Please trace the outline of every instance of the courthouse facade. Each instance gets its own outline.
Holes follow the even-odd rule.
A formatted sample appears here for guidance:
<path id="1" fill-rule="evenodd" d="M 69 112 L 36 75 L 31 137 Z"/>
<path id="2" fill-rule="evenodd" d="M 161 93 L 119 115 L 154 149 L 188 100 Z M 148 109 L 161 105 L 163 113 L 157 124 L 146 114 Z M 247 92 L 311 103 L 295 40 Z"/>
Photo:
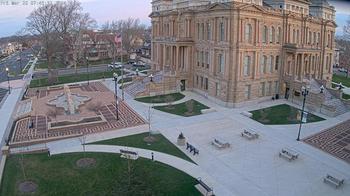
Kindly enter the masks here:
<path id="1" fill-rule="evenodd" d="M 152 20 L 152 54 L 153 70 L 174 78 L 181 88 L 196 91 L 219 103 L 228 106 L 236 106 L 274 97 L 288 97 L 292 94 L 300 92 L 300 88 L 313 80 L 329 86 L 332 78 L 332 66 L 334 49 L 335 21 L 335 9 L 325 0 L 152 0 L 153 11 L 150 16 Z"/>

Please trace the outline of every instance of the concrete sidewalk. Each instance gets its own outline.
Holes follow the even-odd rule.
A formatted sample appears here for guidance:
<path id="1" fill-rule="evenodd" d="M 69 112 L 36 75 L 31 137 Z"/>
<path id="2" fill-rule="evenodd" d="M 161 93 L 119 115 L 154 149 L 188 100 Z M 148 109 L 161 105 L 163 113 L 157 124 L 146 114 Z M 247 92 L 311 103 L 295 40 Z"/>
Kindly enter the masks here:
<path id="1" fill-rule="evenodd" d="M 148 159 L 152 159 L 151 153 L 154 152 L 154 160 L 168 165 L 173 167 L 184 172 L 189 175 L 195 178 L 201 178 L 203 182 L 204 182 L 213 188 L 215 195 L 229 196 L 234 196 L 234 194 L 218 183 L 205 172 L 197 165 L 190 162 L 174 156 L 159 152 L 144 149 L 122 146 L 100 145 L 85 145 L 85 152 L 93 152 L 114 153 L 119 154 L 121 149 L 137 152 L 139 156 Z M 83 148 L 82 145 L 75 145 L 77 146 L 67 147 L 53 148 L 49 146 L 50 152 L 51 155 L 55 155 L 59 154 L 79 152 L 83 152 Z"/>

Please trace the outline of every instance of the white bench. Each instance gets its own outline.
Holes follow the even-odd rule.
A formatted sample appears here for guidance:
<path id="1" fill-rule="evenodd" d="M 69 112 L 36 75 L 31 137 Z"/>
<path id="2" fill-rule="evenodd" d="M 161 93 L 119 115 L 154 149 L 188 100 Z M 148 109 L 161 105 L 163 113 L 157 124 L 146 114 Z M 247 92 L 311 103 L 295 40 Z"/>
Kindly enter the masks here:
<path id="1" fill-rule="evenodd" d="M 120 149 L 121 157 L 122 158 L 130 159 L 135 160 L 139 158 L 137 157 L 139 157 L 137 152 L 126 150 Z"/>
<path id="2" fill-rule="evenodd" d="M 288 159 L 290 161 L 297 159 L 299 155 L 298 153 L 292 150 L 287 148 L 283 148 L 279 153 L 279 157 L 283 156 L 284 157 Z"/>
<path id="3" fill-rule="evenodd" d="M 255 132 L 250 130 L 244 130 L 241 134 L 242 137 L 245 137 L 250 140 L 253 139 L 258 139 L 259 135 Z"/>
<path id="4" fill-rule="evenodd" d="M 227 141 L 220 140 L 215 138 L 212 142 L 212 146 L 213 145 L 220 149 L 227 148 L 231 147 L 230 146 L 230 143 L 226 142 Z"/>
<path id="5" fill-rule="evenodd" d="M 344 182 L 344 179 L 341 179 L 328 174 L 324 177 L 323 182 L 324 180 L 324 182 L 335 186 L 335 188 L 337 188 L 341 186 Z"/>

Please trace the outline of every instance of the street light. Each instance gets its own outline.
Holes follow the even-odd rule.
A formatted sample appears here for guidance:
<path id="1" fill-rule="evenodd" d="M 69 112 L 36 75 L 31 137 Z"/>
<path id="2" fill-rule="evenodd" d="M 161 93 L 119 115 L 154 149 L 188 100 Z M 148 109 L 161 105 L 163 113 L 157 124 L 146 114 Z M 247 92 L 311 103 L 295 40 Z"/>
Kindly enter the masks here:
<path id="1" fill-rule="evenodd" d="M 136 75 L 139 76 L 139 69 L 137 67 L 136 71 Z"/>
<path id="2" fill-rule="evenodd" d="M 9 69 L 7 66 L 5 69 L 7 73 L 7 77 L 8 85 L 9 94 L 11 94 L 11 90 L 9 76 Z"/>
<path id="3" fill-rule="evenodd" d="M 153 82 L 153 79 L 154 77 L 152 73 L 149 77 L 150 77 L 150 82 Z"/>
<path id="4" fill-rule="evenodd" d="M 89 56 L 86 56 L 87 66 L 87 76 L 88 86 L 89 84 Z"/>
<path id="5" fill-rule="evenodd" d="M 113 73 L 113 76 L 115 84 L 115 93 L 116 105 L 116 109 L 115 107 L 116 111 L 116 116 L 118 121 L 119 120 L 119 116 L 118 107 L 119 104 L 117 92 L 118 92 L 118 87 L 117 83 L 118 75 L 117 73 Z"/>
<path id="6" fill-rule="evenodd" d="M 302 86 L 301 92 L 303 97 L 302 113 L 301 114 L 300 124 L 298 134 L 297 141 L 300 141 L 300 134 L 303 122 L 304 114 L 305 105 L 306 99 L 307 94 L 308 96 L 309 91 L 307 87 Z"/>

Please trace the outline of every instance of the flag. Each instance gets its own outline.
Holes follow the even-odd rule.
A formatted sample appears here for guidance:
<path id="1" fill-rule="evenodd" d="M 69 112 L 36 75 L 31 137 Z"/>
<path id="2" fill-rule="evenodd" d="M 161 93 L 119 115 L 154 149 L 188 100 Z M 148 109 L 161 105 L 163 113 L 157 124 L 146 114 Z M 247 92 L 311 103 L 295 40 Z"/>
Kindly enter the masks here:
<path id="1" fill-rule="evenodd" d="M 122 35 L 118 33 L 115 37 L 114 40 L 116 45 L 117 44 L 121 44 L 122 42 Z"/>

